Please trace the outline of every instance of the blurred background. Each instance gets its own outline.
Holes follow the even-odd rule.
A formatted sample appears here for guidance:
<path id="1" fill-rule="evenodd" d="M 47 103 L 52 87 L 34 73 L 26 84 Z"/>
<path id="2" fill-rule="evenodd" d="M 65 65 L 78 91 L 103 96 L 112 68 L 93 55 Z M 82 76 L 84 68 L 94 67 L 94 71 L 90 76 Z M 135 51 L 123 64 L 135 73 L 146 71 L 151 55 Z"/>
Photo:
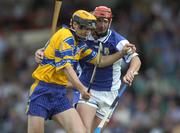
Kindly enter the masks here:
<path id="1" fill-rule="evenodd" d="M 91 11 L 97 6 L 104 5 L 111 7 L 114 14 L 112 26 L 115 30 L 128 39 L 132 43 L 136 44 L 137 49 L 142 62 L 140 73 L 137 77 L 132 87 L 128 89 L 120 101 L 109 124 L 104 133 L 180 133 L 180 42 L 180 1 L 176 0 L 90 0 L 64 0 L 62 6 L 58 24 L 59 28 L 63 24 L 68 25 L 71 16 L 74 11 L 78 9 L 83 9 Z M 1 0 L 0 3 L 0 85 L 0 133 L 25 133 L 27 126 L 27 117 L 25 113 L 25 109 L 29 88 L 33 81 L 31 74 L 37 65 L 34 61 L 34 54 L 36 49 L 44 46 L 50 35 L 51 24 L 55 0 Z M 45 126 L 46 130 L 45 133 L 65 133 L 56 123 L 48 121 Z"/>

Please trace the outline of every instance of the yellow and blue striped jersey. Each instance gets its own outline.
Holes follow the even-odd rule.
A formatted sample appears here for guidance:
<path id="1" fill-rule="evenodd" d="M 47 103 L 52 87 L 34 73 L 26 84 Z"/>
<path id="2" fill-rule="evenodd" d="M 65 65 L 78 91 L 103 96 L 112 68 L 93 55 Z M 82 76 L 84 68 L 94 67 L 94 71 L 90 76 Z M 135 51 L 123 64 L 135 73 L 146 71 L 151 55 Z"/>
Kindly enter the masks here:
<path id="1" fill-rule="evenodd" d="M 68 80 L 66 74 L 61 70 L 65 67 L 71 65 L 72 65 L 75 69 L 78 64 L 79 60 L 83 59 L 84 60 L 91 63 L 95 64 L 97 56 L 97 53 L 93 51 L 89 48 L 87 46 L 84 42 L 75 40 L 74 31 L 71 30 L 67 28 L 62 28 L 56 32 L 51 38 L 49 41 L 49 43 L 45 49 L 44 53 L 44 57 L 42 62 L 34 72 L 33 71 L 32 77 L 37 80 L 43 81 L 49 83 L 64 85 L 67 85 Z"/>

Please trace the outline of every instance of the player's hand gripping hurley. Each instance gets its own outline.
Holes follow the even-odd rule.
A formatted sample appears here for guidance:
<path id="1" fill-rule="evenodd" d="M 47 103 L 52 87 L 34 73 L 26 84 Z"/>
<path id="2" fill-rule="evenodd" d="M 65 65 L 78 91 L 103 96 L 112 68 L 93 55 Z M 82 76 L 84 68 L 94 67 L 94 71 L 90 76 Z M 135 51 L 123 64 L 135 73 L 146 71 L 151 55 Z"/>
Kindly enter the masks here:
<path id="1" fill-rule="evenodd" d="M 109 111 L 107 113 L 102 120 L 98 126 L 95 130 L 94 133 L 101 133 L 101 131 L 103 127 L 109 116 L 113 113 L 113 109 L 116 105 L 116 103 L 117 105 L 120 98 L 123 94 L 126 89 L 127 89 L 128 86 L 129 85 L 124 83 L 121 88 L 119 92 L 117 97 L 115 99 L 110 107 Z M 135 72 L 134 75 L 137 75 L 139 73 Z"/>
<path id="2" fill-rule="evenodd" d="M 97 61 L 94 67 L 93 72 L 91 77 L 90 82 L 88 86 L 88 91 L 86 92 L 90 92 L 91 86 L 94 80 L 96 72 L 97 66 L 99 65 L 102 55 L 102 51 L 103 47 L 101 42 L 100 41 L 97 55 Z"/>

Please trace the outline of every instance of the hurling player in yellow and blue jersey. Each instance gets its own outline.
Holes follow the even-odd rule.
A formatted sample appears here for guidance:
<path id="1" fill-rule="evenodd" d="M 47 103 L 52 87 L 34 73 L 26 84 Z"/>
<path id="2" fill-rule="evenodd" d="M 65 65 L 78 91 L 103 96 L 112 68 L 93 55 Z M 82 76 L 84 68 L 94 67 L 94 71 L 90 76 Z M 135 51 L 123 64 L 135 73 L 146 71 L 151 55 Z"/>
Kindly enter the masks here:
<path id="1" fill-rule="evenodd" d="M 90 98 L 90 94 L 86 92 L 86 88 L 79 80 L 73 68 L 76 67 L 77 63 L 80 58 L 80 54 L 83 50 L 81 57 L 88 56 L 90 62 L 95 62 L 96 54 L 90 50 L 86 49 L 85 45 L 79 41 L 79 38 L 85 38 L 91 32 L 91 28 L 94 28 L 96 19 L 93 15 L 83 10 L 78 10 L 73 14 L 72 19 L 74 27 L 74 31 L 67 28 L 62 28 L 55 33 L 51 38 L 44 52 L 44 58 L 41 65 L 34 71 L 32 75 L 35 81 L 31 87 L 29 99 L 27 108 L 28 120 L 28 133 L 44 133 L 44 121 L 47 119 L 52 119 L 59 123 L 68 133 L 86 133 L 85 129 L 78 114 L 75 109 L 71 107 L 70 103 L 66 95 L 66 86 L 69 80 L 75 85 L 84 97 L 86 99 Z M 78 23 L 82 20 L 81 25 Z"/>
<path id="2" fill-rule="evenodd" d="M 52 36 L 44 50 L 44 54 L 42 62 L 38 67 L 33 73 L 32 75 L 35 81 L 32 85 L 30 90 L 30 94 L 27 108 L 28 120 L 28 133 L 44 133 L 44 121 L 48 119 L 52 119 L 62 126 L 68 133 L 86 133 L 86 130 L 77 112 L 71 105 L 66 95 L 66 89 L 69 81 L 79 90 L 81 94 L 84 99 L 89 99 L 90 95 L 87 91 L 87 89 L 79 80 L 75 71 L 77 65 L 80 60 L 84 60 L 90 63 L 95 64 L 97 59 L 97 53 L 88 48 L 84 41 L 91 32 L 91 30 L 95 28 L 96 19 L 93 15 L 86 11 L 82 10 L 78 10 L 73 14 L 71 22 L 71 28 L 61 28 Z M 103 56 L 101 62 L 101 67 L 106 66 L 111 64 L 123 56 L 127 52 L 129 47 L 134 47 L 131 45 L 127 45 L 123 52 L 118 52 L 115 54 L 107 57 Z"/>

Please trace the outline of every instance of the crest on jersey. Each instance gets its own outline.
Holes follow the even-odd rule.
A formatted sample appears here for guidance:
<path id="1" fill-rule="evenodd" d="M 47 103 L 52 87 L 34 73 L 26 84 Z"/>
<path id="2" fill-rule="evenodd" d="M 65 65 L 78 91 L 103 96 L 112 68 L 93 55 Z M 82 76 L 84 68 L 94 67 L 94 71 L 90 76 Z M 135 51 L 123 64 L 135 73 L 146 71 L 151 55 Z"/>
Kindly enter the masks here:
<path id="1" fill-rule="evenodd" d="M 109 52 L 109 48 L 105 47 L 104 49 L 104 53 L 105 55 L 109 55 L 110 51 Z"/>

